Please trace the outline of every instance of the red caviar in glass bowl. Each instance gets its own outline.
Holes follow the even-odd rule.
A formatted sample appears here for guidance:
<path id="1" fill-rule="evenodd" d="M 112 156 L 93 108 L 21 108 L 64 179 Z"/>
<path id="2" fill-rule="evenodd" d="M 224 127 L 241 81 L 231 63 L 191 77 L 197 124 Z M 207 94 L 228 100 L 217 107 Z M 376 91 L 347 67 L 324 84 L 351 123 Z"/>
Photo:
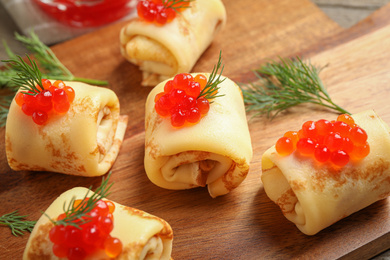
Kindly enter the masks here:
<path id="1" fill-rule="evenodd" d="M 343 167 L 351 161 L 359 161 L 366 157 L 370 151 L 370 147 L 367 141 L 368 136 L 364 129 L 355 124 L 354 120 L 350 115 L 342 114 L 334 121 L 330 121 L 322 119 L 315 121 L 308 121 L 303 124 L 301 129 L 297 131 L 288 131 L 275 143 L 275 148 L 279 155 L 286 156 L 296 152 L 304 156 L 310 157 L 320 163 L 329 163 L 336 167 Z"/>
<path id="2" fill-rule="evenodd" d="M 42 10 L 55 19 L 64 24 L 74 27 L 79 27 L 81 28 L 101 26 L 121 19 L 135 9 L 136 0 L 77 0 L 79 1 L 71 0 L 34 0 Z"/>

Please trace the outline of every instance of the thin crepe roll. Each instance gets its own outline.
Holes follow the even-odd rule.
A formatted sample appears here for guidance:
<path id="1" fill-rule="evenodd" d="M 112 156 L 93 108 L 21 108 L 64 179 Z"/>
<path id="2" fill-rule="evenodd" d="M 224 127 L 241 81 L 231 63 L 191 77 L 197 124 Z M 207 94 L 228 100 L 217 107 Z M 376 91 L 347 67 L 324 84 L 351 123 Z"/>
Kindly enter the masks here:
<path id="1" fill-rule="evenodd" d="M 169 118 L 162 118 L 155 112 L 154 101 L 156 95 L 163 90 L 165 82 L 160 83 L 150 93 L 146 101 L 145 140 L 145 153 L 144 164 L 147 175 L 154 184 L 163 188 L 177 190 L 208 186 L 211 197 L 215 197 L 226 194 L 241 184 L 249 170 L 249 166 L 252 156 L 252 148 L 241 90 L 234 82 L 227 78 L 220 84 L 219 94 L 225 96 L 214 98 L 209 111 L 197 124 L 177 128 L 173 127 Z M 207 78 L 210 74 L 204 74 Z"/>
<path id="2" fill-rule="evenodd" d="M 210 44 L 214 38 L 217 32 L 223 28 L 226 22 L 226 12 L 223 4 L 221 0 L 198 0 L 191 2 L 190 7 L 178 14 L 171 22 L 161 26 L 146 22 L 136 18 L 122 28 L 120 34 L 121 52 L 125 58 L 135 65 L 139 66 L 143 73 L 143 78 L 142 85 L 147 86 L 154 86 L 162 81 L 179 73 L 189 72 L 201 55 Z"/>
<path id="3" fill-rule="evenodd" d="M 16 171 L 22 170 L 35 171 L 48 171 L 81 176 L 99 176 L 107 173 L 112 166 L 116 159 L 122 142 L 127 124 L 127 116 L 121 116 L 119 101 L 115 93 L 111 90 L 106 88 L 93 86 L 78 82 L 64 82 L 75 90 L 75 98 L 67 113 L 60 115 L 51 115 L 47 123 L 42 126 L 35 124 L 31 118 L 23 113 L 20 107 L 12 100 L 6 124 L 6 153 L 9 166 Z"/>
<path id="4" fill-rule="evenodd" d="M 115 210 L 113 214 L 114 220 L 114 228 L 110 235 L 121 240 L 123 246 L 122 253 L 114 259 L 125 259 L 129 260 L 158 259 L 162 260 L 171 259 L 173 232 L 169 224 L 164 220 L 140 210 L 124 206 L 114 202 L 115 206 Z M 72 198 L 79 199 L 83 199 L 89 189 L 78 187 L 67 191 L 62 194 L 54 201 L 40 218 L 36 224 L 28 240 L 23 256 L 23 260 L 48 259 L 60 259 L 54 255 L 52 250 L 53 244 L 49 238 L 49 231 L 54 225 L 47 216 L 55 220 L 63 212 L 63 205 L 70 202 Z M 105 255 L 103 251 L 99 251 L 92 255 L 86 259 L 110 259 Z M 88 194 L 93 194 L 90 190 Z"/>
<path id="5" fill-rule="evenodd" d="M 315 162 L 311 158 L 295 156 L 294 153 L 288 156 L 282 156 L 277 153 L 274 146 L 267 150 L 262 157 L 262 179 L 266 195 L 280 207 L 285 217 L 296 225 L 300 231 L 307 235 L 313 235 L 343 218 L 366 207 L 379 200 L 386 198 L 390 195 L 390 128 L 378 116 L 373 110 L 353 115 L 355 122 L 367 132 L 370 149 L 368 156 L 358 162 L 350 162 L 342 168 L 337 170 L 328 166 L 322 165 Z"/>

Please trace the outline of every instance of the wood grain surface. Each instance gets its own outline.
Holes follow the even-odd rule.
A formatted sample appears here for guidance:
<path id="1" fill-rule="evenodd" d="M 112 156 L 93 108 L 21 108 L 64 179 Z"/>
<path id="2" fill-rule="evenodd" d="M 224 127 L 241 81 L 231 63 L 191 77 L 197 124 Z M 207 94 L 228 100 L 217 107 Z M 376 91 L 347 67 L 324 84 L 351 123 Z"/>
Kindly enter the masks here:
<path id="1" fill-rule="evenodd" d="M 107 79 L 120 100 L 122 113 L 129 115 L 130 120 L 119 156 L 112 169 L 114 185 L 108 198 L 119 203 L 137 208 L 163 218 L 170 223 L 174 231 L 173 259 L 282 259 L 293 258 L 312 259 L 355 258 L 363 259 L 371 257 L 390 247 L 390 199 L 382 200 L 338 222 L 314 236 L 303 235 L 293 224 L 286 220 L 277 206 L 266 197 L 260 178 L 261 172 L 260 161 L 262 154 L 287 129 L 298 129 L 304 120 L 326 118 L 333 119 L 337 115 L 327 110 L 311 106 L 301 106 L 292 109 L 271 121 L 264 117 L 251 118 L 249 123 L 254 153 L 250 171 L 246 180 L 228 195 L 212 199 L 206 189 L 200 188 L 182 191 L 171 191 L 160 188 L 151 183 L 146 176 L 143 165 L 144 147 L 144 104 L 150 88 L 140 87 L 141 75 L 140 71 L 121 57 L 119 50 L 119 31 L 124 22 L 52 47 L 59 59 L 77 76 Z M 326 16 L 309 0 L 243 0 L 239 1 L 225 0 L 228 16 L 228 25 L 201 57 L 193 71 L 209 72 L 217 60 L 219 51 L 222 50 L 225 67 L 225 75 L 238 82 L 248 82 L 255 79 L 251 71 L 268 60 L 283 57 L 292 57 L 298 54 L 321 66 L 327 65 L 321 76 L 335 102 L 354 113 L 373 108 L 386 122 L 390 123 L 389 109 L 390 77 L 390 26 L 385 18 L 390 15 L 390 8 L 386 6 L 352 30 L 344 30 Z M 14 172 L 7 166 L 3 142 L 0 147 L 0 215 L 17 209 L 22 214 L 29 214 L 29 220 L 37 219 L 58 195 L 74 186 L 96 187 L 102 178 L 84 178 L 46 172 Z M 6 228 L 0 228 L 0 259 L 20 259 L 29 235 L 14 238 Z M 0 129 L 0 135 L 4 137 L 4 129 Z M 373 29 L 367 30 L 371 23 Z"/>

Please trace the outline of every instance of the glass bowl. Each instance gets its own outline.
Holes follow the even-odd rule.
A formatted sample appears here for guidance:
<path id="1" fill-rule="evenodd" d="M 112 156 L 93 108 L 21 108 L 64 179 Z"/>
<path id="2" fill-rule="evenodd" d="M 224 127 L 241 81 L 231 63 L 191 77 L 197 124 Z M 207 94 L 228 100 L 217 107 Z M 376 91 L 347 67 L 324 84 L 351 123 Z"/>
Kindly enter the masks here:
<path id="1" fill-rule="evenodd" d="M 43 11 L 55 19 L 64 24 L 74 27 L 84 28 L 89 27 L 98 27 L 118 20 L 124 17 L 128 14 L 133 11 L 138 1 L 136 0 L 32 0 L 36 2 Z"/>

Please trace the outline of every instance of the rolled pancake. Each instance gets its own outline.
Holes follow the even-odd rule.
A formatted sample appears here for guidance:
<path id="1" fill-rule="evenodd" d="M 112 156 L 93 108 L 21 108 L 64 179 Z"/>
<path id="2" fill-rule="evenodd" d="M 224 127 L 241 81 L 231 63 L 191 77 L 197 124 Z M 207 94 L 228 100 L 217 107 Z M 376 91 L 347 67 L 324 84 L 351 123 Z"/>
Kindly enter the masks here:
<path id="1" fill-rule="evenodd" d="M 46 125 L 40 126 L 34 123 L 31 117 L 25 115 L 13 99 L 11 104 L 6 125 L 6 153 L 9 166 L 14 170 L 49 171 L 82 176 L 99 176 L 107 173 L 117 158 L 127 124 L 127 116 L 120 116 L 120 107 L 118 98 L 112 90 L 106 88 L 93 86 L 78 82 L 64 82 L 75 90 L 75 98 L 67 113 L 60 115 L 50 115 Z"/>
<path id="2" fill-rule="evenodd" d="M 116 259 L 125 259 L 129 260 L 135 259 L 139 260 L 146 259 L 171 259 L 173 232 L 169 224 L 162 219 L 139 210 L 129 207 L 124 206 L 114 202 L 115 206 L 115 210 L 113 214 L 114 220 L 114 228 L 110 235 L 120 239 L 123 245 L 122 253 Z M 55 225 L 43 214 L 36 224 L 28 240 L 23 256 L 23 260 L 60 259 L 53 254 L 52 249 L 53 244 L 49 238 L 49 231 Z M 78 187 L 67 191 L 60 195 L 49 207 L 45 212 L 50 218 L 55 219 L 64 212 L 63 207 L 64 203 L 69 203 L 73 197 L 76 199 L 83 199 L 88 190 L 89 196 L 93 194 L 89 189 Z M 101 251 L 92 256 L 86 259 L 110 259 Z"/>
<path id="3" fill-rule="evenodd" d="M 190 3 L 190 7 L 178 14 L 171 22 L 161 26 L 146 22 L 138 18 L 131 20 L 127 25 L 123 27 L 120 33 L 121 52 L 124 57 L 132 63 L 140 67 L 143 73 L 143 78 L 142 85 L 147 86 L 154 86 L 162 81 L 179 73 L 189 72 L 201 55 L 210 44 L 218 31 L 222 29 L 226 22 L 226 12 L 223 4 L 221 0 L 197 0 Z"/>
<path id="4" fill-rule="evenodd" d="M 390 195 L 390 128 L 378 116 L 374 111 L 370 110 L 352 116 L 357 124 L 367 132 L 369 145 L 371 150 L 367 157 L 358 162 L 350 162 L 341 169 L 336 169 L 315 162 L 310 158 L 296 156 L 296 152 L 288 156 L 282 156 L 277 153 L 274 146 L 267 150 L 262 157 L 262 179 L 266 195 L 279 206 L 287 219 L 296 224 L 299 230 L 308 235 L 312 235 L 329 226 L 341 219 L 368 206 L 369 205 Z"/>
<path id="5" fill-rule="evenodd" d="M 252 156 L 252 148 L 241 90 L 234 82 L 227 78 L 220 84 L 219 94 L 225 95 L 214 99 L 209 111 L 198 123 L 180 128 L 173 128 L 169 118 L 161 118 L 154 109 L 154 98 L 158 93 L 163 91 L 165 82 L 160 83 L 150 93 L 146 101 L 145 128 L 145 154 L 144 163 L 146 172 L 150 180 L 156 185 L 164 188 L 177 190 L 208 186 L 208 190 L 211 196 L 215 197 L 226 194 L 238 186 L 245 178 L 249 170 L 249 166 Z M 204 74 L 207 78 L 210 74 Z"/>

